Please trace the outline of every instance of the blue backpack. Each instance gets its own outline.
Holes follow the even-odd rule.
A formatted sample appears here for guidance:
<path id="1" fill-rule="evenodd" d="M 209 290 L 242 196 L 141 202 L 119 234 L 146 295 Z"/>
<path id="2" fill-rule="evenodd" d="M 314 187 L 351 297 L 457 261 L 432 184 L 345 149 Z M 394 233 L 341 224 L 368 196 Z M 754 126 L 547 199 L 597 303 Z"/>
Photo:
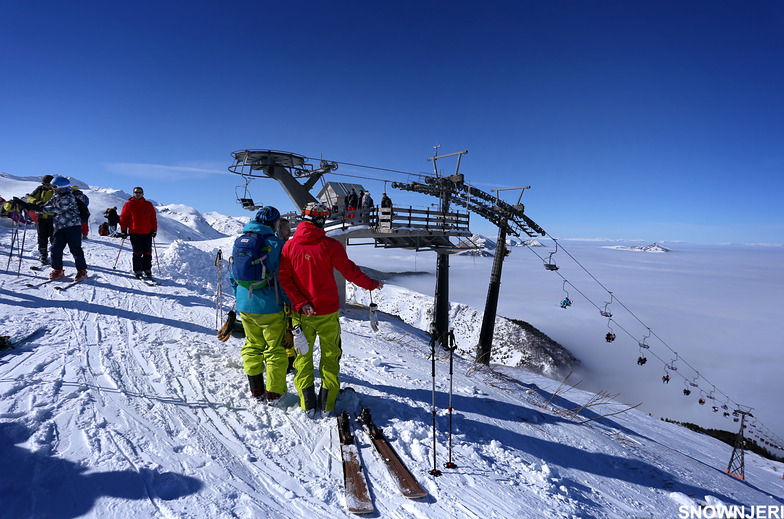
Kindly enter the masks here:
<path id="1" fill-rule="evenodd" d="M 254 289 L 263 288 L 272 284 L 273 274 L 268 267 L 268 252 L 272 249 L 265 241 L 274 234 L 260 234 L 250 231 L 245 233 L 236 239 L 233 248 L 232 255 L 229 262 L 230 274 L 237 284 L 249 290 L 249 298 Z"/>

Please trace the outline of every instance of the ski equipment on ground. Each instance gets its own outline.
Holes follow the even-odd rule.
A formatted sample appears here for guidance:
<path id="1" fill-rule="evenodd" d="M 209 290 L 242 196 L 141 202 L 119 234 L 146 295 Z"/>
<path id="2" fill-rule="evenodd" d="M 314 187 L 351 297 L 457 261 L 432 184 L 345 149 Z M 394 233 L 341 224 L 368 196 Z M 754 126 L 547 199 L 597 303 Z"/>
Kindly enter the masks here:
<path id="1" fill-rule="evenodd" d="M 366 431 L 370 437 L 371 441 L 379 456 L 384 463 L 390 475 L 403 495 L 408 498 L 418 498 L 426 496 L 427 493 L 416 480 L 384 435 L 382 429 L 377 427 L 373 422 L 371 413 L 369 408 L 364 407 L 360 415 L 360 419 L 364 426 Z"/>
<path id="2" fill-rule="evenodd" d="M 453 406 L 452 404 L 453 400 L 453 362 L 454 352 L 456 348 L 456 344 L 453 330 L 450 330 L 449 335 L 450 346 L 449 347 L 450 356 L 449 361 L 449 374 L 450 378 L 449 401 L 448 412 L 449 410 L 449 424 L 448 447 L 448 460 L 444 468 L 456 469 L 457 465 L 452 462 L 452 428 Z"/>
<path id="3" fill-rule="evenodd" d="M 218 281 L 216 295 L 216 330 L 219 330 L 221 325 L 220 321 L 222 302 L 222 250 L 218 248 L 217 256 L 216 254 L 215 264 L 218 268 Z"/>
<path id="4" fill-rule="evenodd" d="M 13 338 L 9 336 L 0 336 L 0 357 L 9 352 L 21 343 L 25 341 L 34 335 L 45 327 L 40 327 L 25 335 L 19 336 Z"/>
<path id="5" fill-rule="evenodd" d="M 160 275 L 161 271 L 161 270 L 158 258 L 157 250 L 157 246 L 155 240 L 155 235 L 153 235 L 152 238 L 152 240 L 154 248 L 156 260 L 156 264 L 158 268 L 159 272 Z"/>
<path id="6" fill-rule="evenodd" d="M 370 324 L 373 331 L 378 331 L 379 326 L 379 322 L 377 314 L 378 305 L 374 303 L 373 304 L 372 293 L 370 290 L 369 319 Z"/>
<path id="7" fill-rule="evenodd" d="M 343 466 L 346 500 L 346 505 L 349 512 L 356 514 L 372 513 L 375 509 L 368 490 L 367 483 L 359 457 L 359 453 L 352 430 L 348 411 L 343 411 L 337 418 L 341 455 Z"/>
<path id="8" fill-rule="evenodd" d="M 36 288 L 54 281 L 69 281 L 69 276 L 65 276 L 55 279 L 47 278 L 43 281 L 38 283 L 26 283 L 25 286 L 28 287 L 32 288 Z"/>
<path id="9" fill-rule="evenodd" d="M 124 235 L 122 239 L 120 248 L 119 248 L 117 257 L 116 258 L 115 262 L 112 268 L 115 269 L 116 269 L 117 263 L 119 259 L 120 254 L 122 250 L 127 235 L 128 234 Z"/>
<path id="10" fill-rule="evenodd" d="M 436 386 L 435 378 L 436 372 L 436 357 L 435 346 L 437 337 L 435 330 L 431 335 L 431 339 L 430 343 L 431 349 L 432 371 L 432 407 L 431 405 L 433 424 L 432 428 L 433 434 L 433 469 L 428 473 L 435 477 L 442 475 L 441 471 L 437 469 L 436 448 L 437 444 L 436 437 L 436 408 L 435 404 Z"/>
<path id="11" fill-rule="evenodd" d="M 22 240 L 21 245 L 19 249 L 19 259 L 17 272 L 17 276 L 21 275 L 20 274 L 21 266 L 25 243 L 26 233 L 28 221 L 27 211 L 23 210 L 22 212 L 22 216 L 24 220 L 24 228 Z"/>
<path id="12" fill-rule="evenodd" d="M 217 336 L 220 341 L 225 342 L 230 338 L 234 329 L 236 321 L 236 313 L 233 306 L 232 309 L 228 312 L 226 321 L 221 328 L 217 331 Z"/>
<path id="13" fill-rule="evenodd" d="M 58 286 L 55 287 L 56 290 L 61 291 L 67 290 L 72 287 L 90 278 L 84 277 L 79 279 L 74 279 L 64 285 Z"/>
<path id="14" fill-rule="evenodd" d="M 157 286 L 161 284 L 160 282 L 151 278 L 147 278 L 141 277 L 143 278 L 137 278 L 145 284 L 149 286 Z"/>

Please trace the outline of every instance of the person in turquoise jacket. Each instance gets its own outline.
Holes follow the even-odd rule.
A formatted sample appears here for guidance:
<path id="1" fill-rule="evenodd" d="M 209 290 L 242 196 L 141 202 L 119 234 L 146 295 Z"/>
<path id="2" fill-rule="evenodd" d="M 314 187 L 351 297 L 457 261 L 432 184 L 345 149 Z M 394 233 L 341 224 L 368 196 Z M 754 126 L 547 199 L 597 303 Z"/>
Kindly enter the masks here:
<path id="1" fill-rule="evenodd" d="M 258 211 L 255 218 L 243 227 L 243 233 L 252 232 L 263 235 L 268 235 L 265 242 L 269 249 L 266 262 L 268 271 L 273 277 L 270 284 L 262 288 L 255 288 L 251 290 L 240 285 L 235 281 L 230 269 L 230 281 L 233 288 L 236 302 L 236 308 L 240 315 L 246 338 L 245 344 L 241 350 L 244 370 L 248 377 L 250 389 L 253 397 L 262 400 L 266 399 L 267 405 L 274 405 L 286 392 L 286 377 L 288 360 L 283 341 L 287 328 L 284 307 L 290 302 L 279 285 L 277 272 L 284 241 L 274 235 L 280 220 L 280 213 L 275 207 L 265 206 Z M 266 387 L 263 379 L 266 370 Z"/>

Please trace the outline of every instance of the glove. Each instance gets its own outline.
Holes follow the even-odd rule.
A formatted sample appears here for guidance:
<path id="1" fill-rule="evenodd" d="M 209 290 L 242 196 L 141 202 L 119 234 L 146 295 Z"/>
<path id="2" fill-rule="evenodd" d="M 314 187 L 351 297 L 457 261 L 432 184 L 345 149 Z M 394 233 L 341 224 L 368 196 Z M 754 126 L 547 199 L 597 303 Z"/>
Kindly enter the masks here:
<path id="1" fill-rule="evenodd" d="M 153 231 L 149 234 L 151 234 L 151 237 L 155 238 L 157 235 L 157 231 Z"/>
<path id="2" fill-rule="evenodd" d="M 128 237 L 128 233 L 124 231 L 123 232 L 117 233 L 117 237 L 123 238 L 124 239 Z"/>
<path id="3" fill-rule="evenodd" d="M 36 207 L 34 205 L 21 199 L 17 197 L 13 197 L 11 201 L 12 205 L 18 208 L 22 209 L 26 209 L 28 210 L 33 209 Z"/>
<path id="4" fill-rule="evenodd" d="M 307 354 L 310 349 L 308 342 L 304 334 L 301 329 L 301 326 L 298 324 L 293 327 L 292 331 L 294 346 L 296 352 L 301 355 Z"/>

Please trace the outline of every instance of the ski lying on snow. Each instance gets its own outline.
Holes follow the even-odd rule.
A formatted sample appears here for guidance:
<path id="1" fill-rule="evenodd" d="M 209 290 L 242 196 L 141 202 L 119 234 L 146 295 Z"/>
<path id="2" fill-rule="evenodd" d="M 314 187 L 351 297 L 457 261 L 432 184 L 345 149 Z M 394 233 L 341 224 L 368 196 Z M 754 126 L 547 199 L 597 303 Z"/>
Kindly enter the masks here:
<path id="1" fill-rule="evenodd" d="M 69 277 L 68 276 L 64 276 L 59 278 L 53 279 L 48 278 L 44 281 L 37 283 L 25 283 L 26 288 L 27 287 L 34 288 L 56 281 L 69 281 Z"/>
<path id="2" fill-rule="evenodd" d="M 77 280 L 75 279 L 64 285 L 60 286 L 56 286 L 55 289 L 59 291 L 63 291 L 68 289 L 88 279 L 89 278 L 85 277 Z"/>
<path id="3" fill-rule="evenodd" d="M 43 326 L 42 326 L 27 334 L 13 338 L 6 336 L 0 336 L 0 357 L 14 349 L 19 344 L 25 341 L 31 337 L 44 328 Z"/>
<path id="4" fill-rule="evenodd" d="M 406 497 L 411 499 L 425 497 L 427 493 L 414 477 L 402 461 L 384 435 L 382 429 L 377 427 L 373 422 L 370 409 L 365 406 L 360 415 L 360 421 L 363 423 L 365 430 L 368 434 L 375 449 L 388 471 L 392 478 L 398 486 L 401 493 Z"/>
<path id="5" fill-rule="evenodd" d="M 157 286 L 161 284 L 160 282 L 151 278 L 136 277 L 136 279 L 149 286 Z"/>
<path id="6" fill-rule="evenodd" d="M 342 457 L 347 510 L 352 513 L 359 514 L 372 513 L 375 509 L 369 494 L 367 483 L 359 457 L 359 453 L 352 430 L 348 411 L 343 411 L 337 418 L 337 422 L 340 441 L 341 459 Z"/>

